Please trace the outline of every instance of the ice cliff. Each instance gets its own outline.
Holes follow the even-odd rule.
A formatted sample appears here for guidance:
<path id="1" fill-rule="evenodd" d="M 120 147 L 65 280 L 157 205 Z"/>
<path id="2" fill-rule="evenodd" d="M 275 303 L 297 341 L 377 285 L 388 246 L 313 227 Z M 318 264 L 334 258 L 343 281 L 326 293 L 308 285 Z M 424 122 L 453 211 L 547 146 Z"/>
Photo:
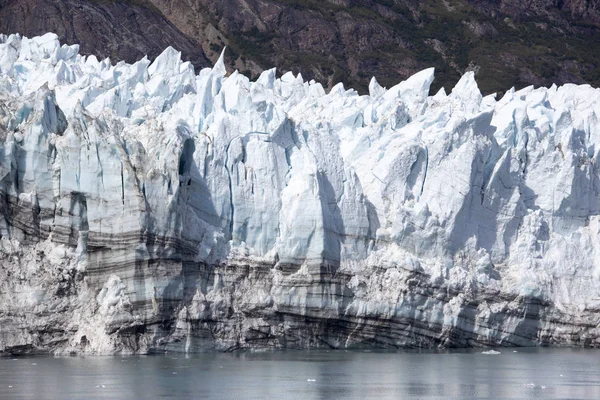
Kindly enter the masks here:
<path id="1" fill-rule="evenodd" d="M 481 95 L 472 73 L 466 73 L 451 91 L 428 96 L 434 70 L 425 70 L 388 90 L 372 79 L 369 95 L 362 96 L 338 84 L 328 94 L 321 85 L 287 73 L 277 79 L 275 70 L 266 71 L 254 82 L 237 72 L 227 76 L 222 60 L 198 73 L 170 47 L 152 62 L 143 59 L 133 65 L 78 55 L 78 46 L 61 46 L 54 34 L 38 37 L 0 36 L 0 353 L 105 353 L 284 347 L 432 347 L 562 345 L 600 346 L 600 177 L 597 162 L 600 150 L 600 91 L 585 85 L 511 90 L 499 97 Z"/>

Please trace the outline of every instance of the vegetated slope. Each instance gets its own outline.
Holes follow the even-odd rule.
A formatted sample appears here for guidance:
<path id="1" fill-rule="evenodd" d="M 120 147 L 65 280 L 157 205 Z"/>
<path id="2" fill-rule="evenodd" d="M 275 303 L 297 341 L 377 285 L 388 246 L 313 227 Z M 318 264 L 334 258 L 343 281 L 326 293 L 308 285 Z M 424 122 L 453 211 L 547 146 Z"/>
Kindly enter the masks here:
<path id="1" fill-rule="evenodd" d="M 502 90 L 512 86 L 547 85 L 566 82 L 599 84 L 600 38 L 598 31 L 597 1 L 539 1 L 535 2 L 458 0 L 327 0 L 150 0 L 183 32 L 203 43 L 204 49 L 214 60 L 224 42 L 230 46 L 236 67 L 252 75 L 271 66 L 302 73 L 304 77 L 331 84 L 340 81 L 364 91 L 371 76 L 375 76 L 387 87 L 428 66 L 436 66 L 435 90 L 441 86 L 451 87 L 468 68 L 478 71 L 478 81 L 484 93 Z"/>
<path id="2" fill-rule="evenodd" d="M 122 60 L 133 62 L 147 55 L 152 59 L 157 56 L 171 44 L 183 53 L 183 59 L 192 61 L 196 67 L 204 67 L 210 64 L 199 45 L 183 34 L 161 14 L 158 10 L 145 0 L 120 0 L 116 1 L 100 0 L 0 0 L 0 33 L 19 33 L 26 36 L 40 35 L 49 32 L 56 32 L 63 43 L 80 44 L 81 54 L 93 54 L 99 57 L 111 57 L 112 61 Z"/>

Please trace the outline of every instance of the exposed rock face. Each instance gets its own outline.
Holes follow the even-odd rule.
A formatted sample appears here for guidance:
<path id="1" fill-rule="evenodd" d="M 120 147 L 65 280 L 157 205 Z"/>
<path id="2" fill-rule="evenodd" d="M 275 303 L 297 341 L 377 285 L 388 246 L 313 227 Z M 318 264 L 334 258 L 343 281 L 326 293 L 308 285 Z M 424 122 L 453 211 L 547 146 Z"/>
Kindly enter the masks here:
<path id="1" fill-rule="evenodd" d="M 449 96 L 443 92 L 427 97 L 434 70 L 425 70 L 387 91 L 372 80 L 368 97 L 337 85 L 327 95 L 321 85 L 288 73 L 276 80 L 275 70 L 265 71 L 255 83 L 237 73 L 227 77 L 223 61 L 195 76 L 192 64 L 180 62 L 180 54 L 169 48 L 155 60 L 116 65 L 77 55 L 77 46 L 59 46 L 56 35 L 30 39 L 0 36 L 0 351 L 5 354 L 44 352 L 61 353 L 103 353 L 282 347 L 427 347 L 557 345 L 597 346 L 600 342 L 600 218 L 598 155 L 600 91 L 583 85 L 509 91 L 500 100 L 481 96 L 472 73 L 465 74 Z"/>
<path id="2" fill-rule="evenodd" d="M 453 87 L 465 71 L 476 71 L 479 87 L 485 93 L 501 92 L 510 87 L 549 86 L 554 83 L 587 83 L 600 86 L 600 15 L 597 0 L 539 0 L 531 1 L 503 0 L 331 0 L 325 1 L 303 0 L 0 0 L 0 33 L 20 33 L 30 36 L 41 35 L 49 31 L 57 32 L 62 42 L 81 45 L 82 53 L 132 62 L 146 55 L 152 60 L 170 44 L 182 50 L 183 60 L 191 60 L 197 70 L 208 65 L 205 54 L 213 61 L 217 60 L 224 46 L 228 46 L 227 71 L 238 70 L 254 79 L 265 69 L 276 65 L 279 71 L 301 73 L 305 79 L 315 79 L 329 89 L 338 82 L 354 87 L 362 94 L 367 93 L 370 78 L 375 75 L 383 86 L 390 87 L 424 68 L 435 67 L 437 72 L 431 88 Z"/>
<path id="3" fill-rule="evenodd" d="M 550 17 L 552 21 L 566 23 L 564 16 L 557 15 L 556 10 L 569 16 L 574 20 L 592 21 L 596 23 L 600 22 L 600 3 L 596 0 L 539 0 L 524 2 L 512 0 L 469 0 L 470 3 L 480 7 L 481 10 L 487 12 L 500 12 L 518 18 L 525 18 L 535 16 Z"/>
<path id="4" fill-rule="evenodd" d="M 116 61 L 122 60 L 132 63 L 147 55 L 150 59 L 154 59 L 169 45 L 176 44 L 182 53 L 185 60 L 189 60 L 198 68 L 206 67 L 211 64 L 198 44 L 180 31 L 146 0 L 30 0 L 0 0 L 0 33 L 9 33 L 18 32 L 23 35 L 30 36 L 40 35 L 50 31 L 56 32 L 63 43 L 80 44 L 81 54 L 92 54 L 102 58 L 109 57 Z"/>
<path id="5" fill-rule="evenodd" d="M 540 86 L 555 83 L 588 83 L 598 85 L 600 81 L 596 66 L 600 64 L 600 38 L 598 1 L 561 1 L 549 0 L 531 1 L 445 0 L 441 1 L 385 0 L 328 0 L 150 0 L 177 27 L 203 45 L 205 52 L 216 60 L 215 52 L 228 44 L 234 67 L 253 77 L 273 65 L 318 81 L 330 87 L 340 80 L 366 94 L 369 80 L 374 75 L 385 86 L 389 87 L 422 69 L 434 66 L 437 72 L 433 87 L 452 87 L 466 70 L 478 71 L 478 82 L 485 93 L 504 91 L 508 87 Z"/>

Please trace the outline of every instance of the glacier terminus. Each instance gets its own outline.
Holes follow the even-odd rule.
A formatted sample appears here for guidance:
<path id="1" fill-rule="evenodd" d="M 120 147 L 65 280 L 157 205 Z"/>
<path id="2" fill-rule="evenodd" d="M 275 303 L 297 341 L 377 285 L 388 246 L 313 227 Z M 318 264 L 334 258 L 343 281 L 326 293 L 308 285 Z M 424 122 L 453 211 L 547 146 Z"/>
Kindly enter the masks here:
<path id="1" fill-rule="evenodd" d="M 600 346 L 600 120 L 600 90 L 586 85 L 508 90 L 505 94 L 482 96 L 470 71 L 451 90 L 428 95 L 435 71 L 429 68 L 387 90 L 372 79 L 367 96 L 338 84 L 328 92 L 320 84 L 289 72 L 278 78 L 275 70 L 264 71 L 255 82 L 237 72 L 227 75 L 222 57 L 213 68 L 196 71 L 171 47 L 152 62 L 145 58 L 131 65 L 78 54 L 78 46 L 61 45 L 51 32 L 38 38 L 0 35 L 0 354 L 118 354 L 271 348 L 428 348 L 507 346 Z"/>

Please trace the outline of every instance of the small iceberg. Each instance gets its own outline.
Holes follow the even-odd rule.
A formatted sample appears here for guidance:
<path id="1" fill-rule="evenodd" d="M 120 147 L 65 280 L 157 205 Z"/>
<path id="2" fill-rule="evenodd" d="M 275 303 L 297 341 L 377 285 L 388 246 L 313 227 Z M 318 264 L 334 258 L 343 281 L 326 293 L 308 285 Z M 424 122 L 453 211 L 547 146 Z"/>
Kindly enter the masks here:
<path id="1" fill-rule="evenodd" d="M 493 350 L 483 351 L 482 354 L 489 355 L 498 355 L 502 353 L 498 351 L 496 351 L 492 349 Z"/>

